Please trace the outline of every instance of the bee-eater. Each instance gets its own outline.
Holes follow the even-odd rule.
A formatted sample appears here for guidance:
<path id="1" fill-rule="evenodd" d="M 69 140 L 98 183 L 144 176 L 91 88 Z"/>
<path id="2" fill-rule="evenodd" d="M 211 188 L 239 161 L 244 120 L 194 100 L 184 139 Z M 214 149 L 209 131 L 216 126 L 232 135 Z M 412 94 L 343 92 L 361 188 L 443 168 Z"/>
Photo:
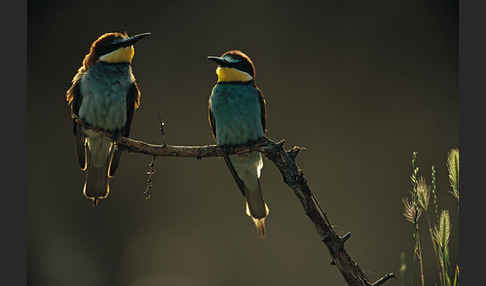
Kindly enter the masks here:
<path id="1" fill-rule="evenodd" d="M 217 84 L 213 87 L 209 102 L 209 121 L 213 135 L 218 145 L 225 146 L 243 144 L 260 139 L 266 134 L 266 103 L 262 93 L 255 83 L 255 68 L 251 59 L 241 51 L 232 50 L 224 53 L 221 57 L 209 56 L 208 59 L 217 63 Z M 225 157 L 227 165 L 230 169 L 239 188 L 246 200 L 246 214 L 251 217 L 261 238 L 265 238 L 265 219 L 268 215 L 269 211 L 262 194 L 260 179 L 263 162 L 261 153 L 255 152 Z"/>
<path id="2" fill-rule="evenodd" d="M 110 192 L 110 179 L 114 176 L 119 164 L 121 154 L 115 142 L 120 135 L 128 138 L 134 112 L 140 107 L 141 94 L 133 73 L 131 65 L 134 54 L 134 44 L 141 39 L 147 37 L 150 33 L 140 34 L 130 37 L 125 33 L 112 32 L 104 34 L 91 44 L 89 53 L 85 56 L 81 66 L 72 80 L 72 85 L 66 93 L 66 100 L 73 118 L 80 118 L 87 126 L 112 132 L 114 138 L 108 138 L 95 132 L 88 130 L 86 135 L 81 131 L 79 126 L 73 120 L 73 130 L 75 138 L 77 155 L 81 170 L 86 175 L 82 193 L 86 198 L 92 201 L 95 207 L 102 200 L 107 198 Z"/>

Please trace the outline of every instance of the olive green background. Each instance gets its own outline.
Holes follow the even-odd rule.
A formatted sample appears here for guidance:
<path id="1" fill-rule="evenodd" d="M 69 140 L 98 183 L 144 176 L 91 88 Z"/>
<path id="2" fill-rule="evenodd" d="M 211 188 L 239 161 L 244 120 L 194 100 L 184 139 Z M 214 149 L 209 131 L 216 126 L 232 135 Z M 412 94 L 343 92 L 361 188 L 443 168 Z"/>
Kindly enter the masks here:
<path id="1" fill-rule="evenodd" d="M 262 183 L 265 197 L 270 208 L 267 240 L 258 239 L 251 221 L 244 213 L 244 202 L 222 158 L 203 159 L 157 158 L 152 199 L 144 200 L 145 174 L 150 157 L 124 153 L 109 199 L 94 210 L 81 194 L 82 177 L 75 157 L 71 124 L 65 107 L 64 94 L 92 41 L 105 32 L 126 31 L 130 34 L 152 32 L 153 36 L 136 44 L 133 68 L 142 92 L 142 106 L 133 121 L 132 137 L 154 143 L 160 142 L 158 112 L 167 123 L 167 144 L 194 145 L 212 143 L 207 117 L 207 100 L 216 79 L 214 63 L 206 61 L 206 55 L 219 55 L 229 49 L 241 49 L 255 61 L 256 81 L 267 98 L 269 136 L 308 148 L 297 160 L 338 233 L 353 232 L 346 248 L 373 280 L 386 272 L 399 272 L 401 251 L 411 251 L 411 225 L 402 218 L 402 199 L 409 191 L 410 157 L 413 150 L 419 152 L 419 163 L 428 179 L 432 163 L 437 166 L 440 198 L 447 206 L 451 205 L 445 163 L 448 150 L 459 145 L 459 101 L 457 80 L 458 22 L 456 1 L 393 0 L 389 1 L 233 1 L 29 1 L 28 136 L 29 148 L 28 239 L 28 285 L 233 285 L 346 285 L 336 267 L 329 264 L 330 256 L 292 191 L 282 181 L 280 174 L 270 161 L 265 160 Z M 426 282 L 433 282 L 435 270 L 428 236 L 424 233 Z M 397 279 L 386 285 L 400 285 Z"/>

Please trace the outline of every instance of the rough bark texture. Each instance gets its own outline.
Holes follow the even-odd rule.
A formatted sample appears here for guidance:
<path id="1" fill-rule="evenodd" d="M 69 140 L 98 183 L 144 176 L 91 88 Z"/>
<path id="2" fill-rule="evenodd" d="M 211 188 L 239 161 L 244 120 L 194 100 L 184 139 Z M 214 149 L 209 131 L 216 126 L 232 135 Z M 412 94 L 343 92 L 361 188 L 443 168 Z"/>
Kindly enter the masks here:
<path id="1" fill-rule="evenodd" d="M 332 258 L 331 265 L 336 265 L 342 275 L 349 286 L 380 286 L 395 275 L 392 273 L 388 273 L 374 282 L 370 282 L 366 275 L 355 261 L 350 256 L 344 248 L 344 244 L 351 236 L 350 232 L 341 237 L 335 232 L 325 213 L 321 209 L 317 200 L 314 196 L 302 172 L 298 167 L 295 161 L 297 155 L 303 148 L 295 146 L 288 150 L 283 149 L 284 141 L 276 142 L 266 138 L 245 145 L 231 146 L 218 146 L 214 145 L 196 146 L 190 146 L 156 145 L 124 137 L 117 138 L 118 145 L 122 150 L 156 156 L 190 157 L 199 159 L 207 157 L 224 157 L 225 155 L 243 153 L 254 151 L 259 151 L 272 161 L 279 170 L 285 183 L 292 189 L 302 205 L 306 214 L 313 223 L 322 241 L 327 247 Z M 98 130 L 108 136 L 112 136 L 109 132 Z"/>

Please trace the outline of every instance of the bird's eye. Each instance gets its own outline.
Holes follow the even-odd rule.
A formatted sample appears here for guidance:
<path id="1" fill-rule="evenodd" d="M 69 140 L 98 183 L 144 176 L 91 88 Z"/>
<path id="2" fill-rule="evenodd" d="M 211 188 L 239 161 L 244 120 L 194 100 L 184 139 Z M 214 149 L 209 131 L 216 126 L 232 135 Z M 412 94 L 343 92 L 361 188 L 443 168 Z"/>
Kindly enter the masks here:
<path id="1" fill-rule="evenodd" d="M 238 59 L 233 57 L 229 55 L 225 55 L 223 58 L 229 62 L 232 63 L 236 63 L 241 62 L 241 59 Z"/>

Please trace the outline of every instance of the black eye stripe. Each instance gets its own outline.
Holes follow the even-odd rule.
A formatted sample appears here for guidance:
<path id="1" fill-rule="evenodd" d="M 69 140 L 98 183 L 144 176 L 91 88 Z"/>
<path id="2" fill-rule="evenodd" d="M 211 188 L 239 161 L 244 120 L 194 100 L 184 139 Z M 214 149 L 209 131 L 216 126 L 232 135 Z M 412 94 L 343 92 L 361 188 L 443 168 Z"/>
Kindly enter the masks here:
<path id="1" fill-rule="evenodd" d="M 253 69 L 250 63 L 246 61 L 243 61 L 235 65 L 236 68 L 249 74 L 252 76 L 253 76 Z"/>
<path id="2" fill-rule="evenodd" d="M 252 76 L 254 76 L 254 73 L 253 68 L 250 62 L 245 58 L 239 55 L 232 54 L 228 54 L 223 56 L 223 58 L 227 60 L 229 64 L 225 65 L 221 65 L 235 68 L 239 70 L 247 73 Z"/>
<path id="3" fill-rule="evenodd" d="M 96 54 L 100 56 L 110 53 L 117 49 L 117 48 L 112 46 L 112 44 L 118 41 L 123 39 L 124 38 L 114 36 L 110 36 L 108 37 L 107 37 L 98 43 L 95 48 Z"/>

